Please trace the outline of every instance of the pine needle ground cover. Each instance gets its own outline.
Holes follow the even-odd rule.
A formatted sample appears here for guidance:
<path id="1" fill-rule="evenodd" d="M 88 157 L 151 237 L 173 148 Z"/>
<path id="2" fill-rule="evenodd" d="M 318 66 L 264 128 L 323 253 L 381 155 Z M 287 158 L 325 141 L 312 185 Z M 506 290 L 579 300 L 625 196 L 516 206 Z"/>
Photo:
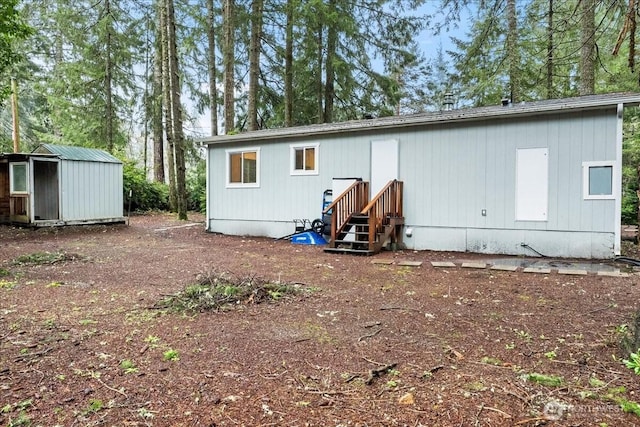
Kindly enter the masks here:
<path id="1" fill-rule="evenodd" d="M 637 272 L 621 277 L 513 272 L 461 267 L 460 261 L 487 261 L 487 256 L 462 253 L 398 251 L 363 257 L 326 254 L 321 247 L 296 245 L 271 239 L 227 236 L 203 232 L 202 218 L 191 213 L 191 222 L 180 222 L 167 214 L 133 216 L 129 225 L 77 227 L 31 230 L 0 226 L 0 425 L 62 426 L 119 425 L 158 426 L 230 425 L 325 426 L 595 425 L 600 426 L 640 425 L 640 382 L 636 373 L 640 287 Z M 457 267 L 433 268 L 430 261 L 453 261 Z"/>

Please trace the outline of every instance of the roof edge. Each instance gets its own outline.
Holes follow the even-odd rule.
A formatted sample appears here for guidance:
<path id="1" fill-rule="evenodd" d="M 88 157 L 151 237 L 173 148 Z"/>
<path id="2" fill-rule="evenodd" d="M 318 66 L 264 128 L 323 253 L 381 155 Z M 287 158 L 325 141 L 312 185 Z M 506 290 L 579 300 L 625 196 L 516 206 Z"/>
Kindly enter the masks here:
<path id="1" fill-rule="evenodd" d="M 343 122 L 261 130 L 229 135 L 221 135 L 202 138 L 198 142 L 203 146 L 246 141 L 250 139 L 252 142 L 301 137 L 316 135 L 329 135 L 339 133 L 390 129 L 403 127 L 424 126 L 446 123 L 492 119 L 498 117 L 531 116 L 546 114 L 551 114 L 564 111 L 577 111 L 594 110 L 617 107 L 620 103 L 625 106 L 640 105 L 640 93 L 612 93 L 606 94 L 518 103 L 505 106 L 500 105 L 416 114 L 401 116 L 393 116 L 374 119 L 366 119 Z"/>

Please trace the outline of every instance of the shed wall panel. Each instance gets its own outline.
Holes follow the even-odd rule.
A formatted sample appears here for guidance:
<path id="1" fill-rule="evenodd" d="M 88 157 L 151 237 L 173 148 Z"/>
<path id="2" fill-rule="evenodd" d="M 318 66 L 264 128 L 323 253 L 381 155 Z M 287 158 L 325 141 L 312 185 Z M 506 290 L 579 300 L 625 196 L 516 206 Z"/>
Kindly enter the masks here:
<path id="1" fill-rule="evenodd" d="M 61 189 L 62 195 L 61 220 L 66 221 L 85 221 L 118 218 L 123 217 L 123 189 L 122 164 L 109 163 L 62 160 L 60 167 Z"/>
<path id="2" fill-rule="evenodd" d="M 4 162 L 0 161 L 0 222 L 5 222 L 9 221 L 10 215 L 10 199 L 9 194 L 10 194 L 9 171 L 9 166 L 8 162 Z"/>

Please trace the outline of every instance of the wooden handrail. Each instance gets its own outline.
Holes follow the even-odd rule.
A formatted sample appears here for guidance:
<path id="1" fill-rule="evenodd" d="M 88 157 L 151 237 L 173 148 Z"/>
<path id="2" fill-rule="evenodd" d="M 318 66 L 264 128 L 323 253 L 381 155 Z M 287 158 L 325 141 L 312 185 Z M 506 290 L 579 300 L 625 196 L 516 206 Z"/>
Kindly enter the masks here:
<path id="1" fill-rule="evenodd" d="M 335 241 L 338 235 L 342 234 L 343 229 L 353 214 L 361 211 L 368 202 L 369 183 L 362 181 L 356 181 L 341 194 L 331 202 L 323 212 L 324 215 L 332 211 L 331 218 L 331 241 Z"/>
<path id="2" fill-rule="evenodd" d="M 361 214 L 369 216 L 369 241 L 370 243 L 375 241 L 376 234 L 382 232 L 389 221 L 389 217 L 403 217 L 403 182 L 396 180 L 391 181 L 362 209 Z"/>

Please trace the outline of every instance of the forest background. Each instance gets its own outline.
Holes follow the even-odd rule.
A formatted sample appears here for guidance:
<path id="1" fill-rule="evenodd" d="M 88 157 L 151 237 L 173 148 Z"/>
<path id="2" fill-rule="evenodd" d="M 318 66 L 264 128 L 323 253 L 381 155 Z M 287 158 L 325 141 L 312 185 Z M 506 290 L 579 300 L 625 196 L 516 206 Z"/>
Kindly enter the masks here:
<path id="1" fill-rule="evenodd" d="M 27 152 L 44 142 L 102 148 L 125 161 L 125 203 L 138 210 L 169 209 L 185 220 L 188 211 L 204 209 L 205 167 L 196 139 L 209 135 L 350 120 L 440 110 L 445 94 L 453 94 L 456 108 L 499 104 L 504 98 L 517 102 L 602 93 L 640 91 L 636 46 L 639 0 L 132 0 L 0 0 L 0 152 L 14 151 L 14 118 L 19 116 L 20 151 Z M 623 164 L 623 223 L 638 223 L 638 183 L 640 175 L 640 109 L 626 110 Z M 444 44 L 429 43 L 437 36 L 447 38 Z"/>

